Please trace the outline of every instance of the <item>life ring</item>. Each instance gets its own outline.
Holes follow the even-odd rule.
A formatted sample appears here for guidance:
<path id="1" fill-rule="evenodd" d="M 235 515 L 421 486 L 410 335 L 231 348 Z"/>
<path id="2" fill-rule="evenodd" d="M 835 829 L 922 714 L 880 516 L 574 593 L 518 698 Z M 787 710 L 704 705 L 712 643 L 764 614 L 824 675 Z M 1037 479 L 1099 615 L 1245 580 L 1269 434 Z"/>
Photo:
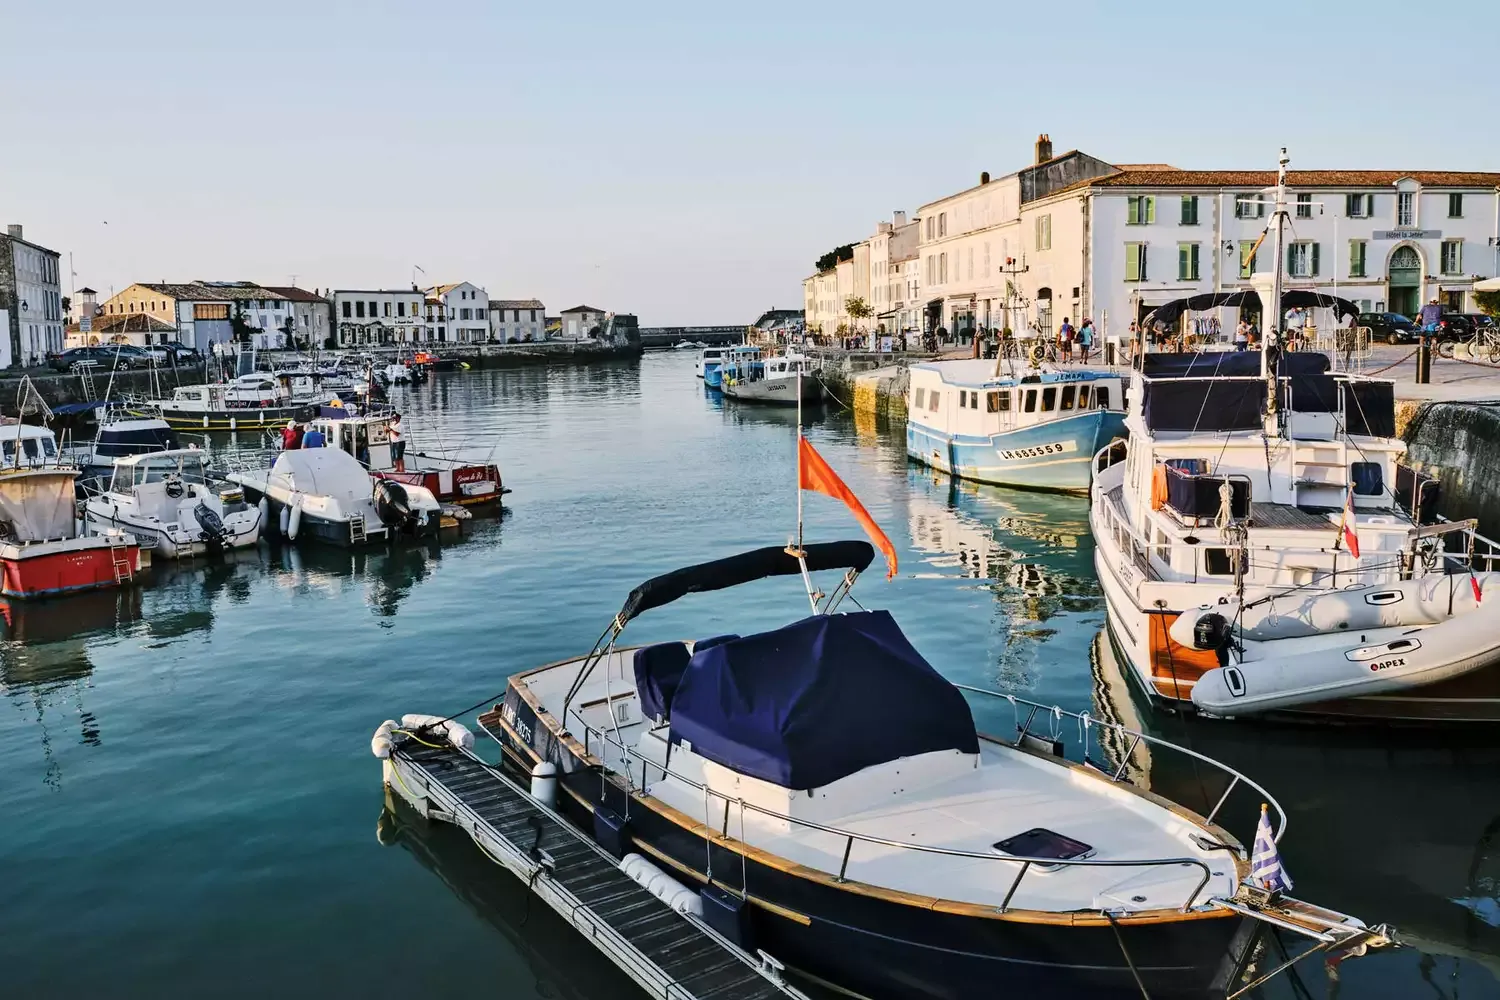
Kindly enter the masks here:
<path id="1" fill-rule="evenodd" d="M 165 476 L 163 481 L 165 494 L 168 498 L 175 499 L 179 499 L 183 496 L 185 491 L 183 482 L 180 476 L 174 473 Z"/>
<path id="2" fill-rule="evenodd" d="M 1039 343 L 1034 345 L 1029 353 L 1029 359 L 1033 366 L 1038 365 L 1045 359 L 1045 348 L 1043 344 Z"/>

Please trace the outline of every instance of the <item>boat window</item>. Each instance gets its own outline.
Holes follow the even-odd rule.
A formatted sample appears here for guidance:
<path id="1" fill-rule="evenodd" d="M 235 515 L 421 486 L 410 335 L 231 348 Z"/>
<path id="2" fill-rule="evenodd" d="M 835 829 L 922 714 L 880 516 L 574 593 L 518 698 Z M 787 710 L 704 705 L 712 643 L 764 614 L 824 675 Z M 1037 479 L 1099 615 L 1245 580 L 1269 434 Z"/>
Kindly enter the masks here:
<path id="1" fill-rule="evenodd" d="M 48 437 L 41 440 L 43 452 L 48 458 L 55 457 L 58 453 L 54 441 Z"/>
<path id="2" fill-rule="evenodd" d="M 3 442 L 3 455 L 5 463 L 8 464 L 14 459 L 15 451 L 15 446 L 14 441 L 7 441 Z"/>
<path id="3" fill-rule="evenodd" d="M 913 398 L 913 408 L 920 409 L 924 406 L 926 392 L 925 388 L 915 388 Z"/>
<path id="4" fill-rule="evenodd" d="M 1065 410 L 1069 410 L 1073 409 L 1077 387 L 1073 385 L 1066 385 L 1062 389 L 1060 409 Z"/>
<path id="5" fill-rule="evenodd" d="M 1035 412 L 1036 408 L 1036 389 L 1028 389 L 1024 395 L 1024 412 L 1029 413 Z"/>
<path id="6" fill-rule="evenodd" d="M 987 393 L 987 412 L 1001 412 L 1010 410 L 1011 395 L 1008 391 L 991 391 Z"/>
<path id="7" fill-rule="evenodd" d="M 1047 387 L 1042 390 L 1042 412 L 1051 412 L 1056 408 L 1057 388 L 1055 387 Z"/>
<path id="8" fill-rule="evenodd" d="M 967 408 L 967 392 L 962 390 L 958 391 L 958 400 L 960 408 Z"/>
<path id="9" fill-rule="evenodd" d="M 1091 385 L 1086 384 L 1078 386 L 1078 392 L 1077 409 L 1086 409 L 1090 407 L 1091 401 Z"/>
<path id="10" fill-rule="evenodd" d="M 1364 496 L 1379 496 L 1383 491 L 1383 485 L 1382 466 L 1376 462 L 1354 462 L 1351 466 L 1351 472 L 1354 494 Z"/>
<path id="11" fill-rule="evenodd" d="M 22 449 L 26 457 L 34 460 L 40 456 L 40 452 L 37 439 L 33 438 L 26 438 L 22 440 Z"/>
<path id="12" fill-rule="evenodd" d="M 1109 409 L 1109 389 L 1104 386 L 1096 386 L 1094 394 L 1096 408 Z"/>
<path id="13" fill-rule="evenodd" d="M 934 389 L 930 394 L 929 399 L 929 409 L 935 411 L 939 408 L 941 393 Z"/>
<path id="14" fill-rule="evenodd" d="M 1234 575 L 1234 560 L 1232 550 L 1224 548 L 1207 547 L 1202 550 L 1204 557 L 1204 571 L 1206 575 L 1227 576 Z M 1245 568 L 1245 554 L 1242 550 L 1239 552 L 1242 572 Z"/>

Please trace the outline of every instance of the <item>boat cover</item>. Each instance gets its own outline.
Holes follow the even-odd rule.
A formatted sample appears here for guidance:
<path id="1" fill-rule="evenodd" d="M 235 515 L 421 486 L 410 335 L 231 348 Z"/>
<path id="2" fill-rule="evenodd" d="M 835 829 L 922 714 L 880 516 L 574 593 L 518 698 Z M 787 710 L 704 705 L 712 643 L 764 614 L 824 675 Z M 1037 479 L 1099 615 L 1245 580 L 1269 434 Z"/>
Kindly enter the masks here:
<path id="1" fill-rule="evenodd" d="M 1187 311 L 1205 311 L 1221 307 L 1232 308 L 1247 308 L 1258 312 L 1262 306 L 1260 294 L 1252 288 L 1230 292 L 1206 293 L 1167 302 L 1148 313 L 1142 325 L 1148 328 L 1157 321 L 1169 326 Z M 1296 307 L 1307 309 L 1323 307 L 1335 310 L 1339 318 L 1359 315 L 1359 308 L 1354 302 L 1337 296 L 1301 289 L 1284 289 L 1282 293 L 1282 313 Z"/>
<path id="2" fill-rule="evenodd" d="M 0 475 L 0 522 L 8 525 L 9 537 L 21 543 L 72 538 L 76 536 L 74 480 L 77 472 L 70 469 L 44 470 L 17 470 Z"/>
<path id="3" fill-rule="evenodd" d="M 693 653 L 738 638 L 732 634 L 713 637 L 696 641 L 691 651 L 686 643 L 675 641 L 638 648 L 633 655 L 633 667 L 637 692 L 642 712 L 647 718 L 660 719 L 669 717 L 672 700 Z"/>
<path id="4" fill-rule="evenodd" d="M 1144 356 L 1142 372 L 1153 379 L 1180 377 L 1199 378 L 1222 377 L 1260 377 L 1262 360 L 1260 352 L 1204 351 L 1183 353 L 1150 352 Z M 1299 376 L 1324 374 L 1330 369 L 1330 358 L 1321 352 L 1288 352 L 1281 355 L 1278 366 L 1278 374 L 1282 376 Z"/>
<path id="5" fill-rule="evenodd" d="M 372 492 L 371 480 L 367 471 L 354 457 L 339 449 L 324 447 L 284 451 L 278 456 L 268 476 L 268 485 L 303 494 L 327 496 L 348 501 L 369 498 Z"/>
<path id="6" fill-rule="evenodd" d="M 622 624 L 647 610 L 670 603 L 690 593 L 704 592 L 727 588 L 771 576 L 800 574 L 800 563 L 781 547 L 772 546 L 681 569 L 648 580 L 630 593 L 618 617 Z M 863 571 L 874 558 L 874 549 L 867 541 L 854 540 L 804 545 L 806 567 L 809 572 L 835 568 Z"/>
<path id="7" fill-rule="evenodd" d="M 924 661 L 887 611 L 814 616 L 773 631 L 744 637 L 695 653 L 671 703 L 672 743 L 688 743 L 694 752 L 740 773 L 797 791 L 825 786 L 864 768 L 905 757 L 949 749 L 978 754 L 977 736 L 970 709 L 961 693 Z"/>

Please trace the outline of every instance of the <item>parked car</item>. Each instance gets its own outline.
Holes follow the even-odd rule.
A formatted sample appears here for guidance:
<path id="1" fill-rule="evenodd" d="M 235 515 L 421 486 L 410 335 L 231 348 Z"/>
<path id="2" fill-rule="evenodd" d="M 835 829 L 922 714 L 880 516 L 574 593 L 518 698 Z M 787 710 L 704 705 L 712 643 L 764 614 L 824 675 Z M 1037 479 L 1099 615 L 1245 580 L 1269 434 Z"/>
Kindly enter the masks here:
<path id="1" fill-rule="evenodd" d="M 58 371 L 70 371 L 89 366 L 105 369 L 140 367 L 149 363 L 149 358 L 138 348 L 127 345 L 100 345 L 74 348 L 49 358 L 49 366 Z"/>
<path id="2" fill-rule="evenodd" d="M 178 341 L 170 341 L 163 344 L 155 345 L 156 349 L 165 351 L 169 360 L 179 365 L 201 363 L 203 356 L 194 348 L 190 348 Z"/>
<path id="3" fill-rule="evenodd" d="M 1361 313 L 1358 318 L 1358 326 L 1369 327 L 1372 340 L 1393 344 L 1415 342 L 1421 334 L 1412 320 L 1402 314 L 1387 312 L 1381 313 Z"/>

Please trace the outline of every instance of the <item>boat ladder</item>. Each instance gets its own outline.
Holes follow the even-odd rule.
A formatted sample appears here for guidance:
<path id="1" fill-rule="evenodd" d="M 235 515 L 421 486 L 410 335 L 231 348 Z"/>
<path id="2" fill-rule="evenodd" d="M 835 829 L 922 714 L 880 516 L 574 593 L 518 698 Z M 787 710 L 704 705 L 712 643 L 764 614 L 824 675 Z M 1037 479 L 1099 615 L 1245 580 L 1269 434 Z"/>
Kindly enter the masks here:
<path id="1" fill-rule="evenodd" d="M 350 544 L 359 544 L 363 543 L 367 540 L 366 525 L 365 519 L 363 515 L 352 515 L 349 520 L 350 540 Z"/>
<path id="2" fill-rule="evenodd" d="M 427 818 L 450 822 L 467 833 L 490 859 L 508 869 L 652 996 L 677 1000 L 807 1000 L 805 995 L 782 979 L 781 964 L 763 952 L 754 957 L 715 931 L 701 917 L 679 913 L 623 871 L 617 859 L 562 816 L 540 803 L 496 767 L 467 751 L 401 736 L 384 765 L 386 784 Z"/>
<path id="3" fill-rule="evenodd" d="M 1282 950 L 1283 962 L 1226 995 L 1225 1000 L 1238 1000 L 1313 954 L 1324 953 L 1326 962 L 1333 963 L 1349 957 L 1362 956 L 1371 948 L 1400 946 L 1395 930 L 1384 924 L 1370 926 L 1349 915 L 1279 894 L 1270 894 L 1250 886 L 1245 886 L 1232 898 L 1212 898 L 1211 903 L 1282 930 L 1310 939 L 1311 946 L 1292 957 Z"/>
<path id="4" fill-rule="evenodd" d="M 114 576 L 118 585 L 122 586 L 133 579 L 133 572 L 129 558 L 129 547 L 122 535 L 111 533 L 107 535 L 109 544 Z"/>

